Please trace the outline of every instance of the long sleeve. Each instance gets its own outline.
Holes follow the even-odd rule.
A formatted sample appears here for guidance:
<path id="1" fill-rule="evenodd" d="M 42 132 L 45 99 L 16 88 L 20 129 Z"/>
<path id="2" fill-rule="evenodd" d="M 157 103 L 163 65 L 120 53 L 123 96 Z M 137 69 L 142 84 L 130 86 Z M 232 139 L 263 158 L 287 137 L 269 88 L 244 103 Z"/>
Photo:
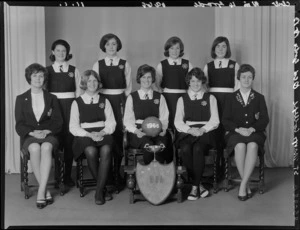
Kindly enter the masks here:
<path id="1" fill-rule="evenodd" d="M 19 96 L 17 96 L 15 106 L 15 117 L 16 123 L 15 127 L 16 131 L 20 137 L 24 137 L 29 133 L 34 130 L 34 127 L 30 125 L 26 124 L 26 122 L 24 112 L 24 100 Z"/>
<path id="2" fill-rule="evenodd" d="M 207 132 L 211 131 L 217 128 L 218 127 L 220 122 L 218 113 L 217 102 L 216 98 L 212 95 L 210 95 L 210 110 L 211 116 L 207 124 L 206 124 L 201 128 L 204 128 L 206 131 Z"/>
<path id="3" fill-rule="evenodd" d="M 99 65 L 98 61 L 96 62 L 95 62 L 92 68 L 92 70 L 93 70 L 99 74 Z"/>
<path id="4" fill-rule="evenodd" d="M 106 134 L 111 134 L 115 131 L 116 123 L 116 121 L 113 112 L 110 102 L 106 99 L 105 102 L 105 109 L 104 111 L 106 119 L 105 124 L 105 126 L 103 130 Z"/>
<path id="5" fill-rule="evenodd" d="M 269 122 L 269 118 L 266 103 L 263 95 L 260 96 L 259 105 L 259 116 L 258 120 L 251 126 L 257 131 L 264 131 Z"/>
<path id="6" fill-rule="evenodd" d="M 77 102 L 74 100 L 71 106 L 70 119 L 69 125 L 70 133 L 74 134 L 72 135 L 74 136 L 78 136 L 82 137 L 87 135 L 87 131 L 86 131 L 82 128 L 81 128 L 80 124 L 79 115 L 79 111 Z"/>
<path id="7" fill-rule="evenodd" d="M 237 62 L 235 65 L 235 82 L 234 91 L 238 90 L 240 87 L 240 82 L 237 78 L 237 71 L 238 71 L 240 66 L 239 65 Z"/>
<path id="8" fill-rule="evenodd" d="M 224 110 L 223 109 L 222 123 L 226 131 L 234 131 L 239 126 L 234 122 L 233 122 L 232 105 L 233 95 L 235 94 L 230 94 L 225 101 Z"/>
<path id="9" fill-rule="evenodd" d="M 81 76 L 79 71 L 76 67 L 75 72 L 75 78 L 76 90 L 75 94 L 76 98 L 80 96 L 82 93 L 83 95 L 83 90 L 80 88 Z"/>
<path id="10" fill-rule="evenodd" d="M 124 119 L 124 125 L 126 129 L 127 130 L 132 133 L 134 133 L 136 129 L 136 126 L 135 121 L 136 121 L 133 109 L 133 102 L 132 97 L 130 94 L 127 98 L 125 106 Z"/>
<path id="11" fill-rule="evenodd" d="M 184 110 L 184 106 L 182 97 L 180 97 L 177 102 L 176 113 L 175 112 L 174 124 L 178 132 L 182 132 L 187 133 L 187 130 L 191 127 L 185 123 L 184 120 L 184 115 L 185 117 Z"/>
<path id="12" fill-rule="evenodd" d="M 131 93 L 132 89 L 132 85 L 131 72 L 131 68 L 127 61 L 126 60 L 125 68 L 125 72 L 126 84 L 125 95 L 127 96 Z"/>
<path id="13" fill-rule="evenodd" d="M 162 129 L 165 130 L 168 128 L 168 124 L 169 112 L 166 102 L 166 101 L 163 95 L 162 94 L 160 99 L 159 114 L 159 120 L 161 121 L 162 125 Z"/>
<path id="14" fill-rule="evenodd" d="M 155 90 L 161 93 L 162 92 L 161 85 L 163 74 L 162 73 L 162 67 L 161 63 L 159 63 L 156 69 L 156 81 L 154 85 L 153 86 L 154 90 Z"/>

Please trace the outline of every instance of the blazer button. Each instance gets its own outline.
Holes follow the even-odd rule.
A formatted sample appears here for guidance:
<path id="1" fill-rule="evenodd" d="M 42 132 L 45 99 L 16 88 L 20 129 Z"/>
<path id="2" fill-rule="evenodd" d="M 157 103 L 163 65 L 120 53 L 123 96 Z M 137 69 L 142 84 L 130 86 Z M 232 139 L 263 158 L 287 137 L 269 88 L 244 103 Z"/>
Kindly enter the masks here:
<path id="1" fill-rule="evenodd" d="M 36 125 L 41 125 L 39 123 Z"/>
<path id="2" fill-rule="evenodd" d="M 246 121 L 246 124 L 248 124 L 248 121 Z"/>
<path id="3" fill-rule="evenodd" d="M 247 116 L 247 114 L 244 115 Z"/>

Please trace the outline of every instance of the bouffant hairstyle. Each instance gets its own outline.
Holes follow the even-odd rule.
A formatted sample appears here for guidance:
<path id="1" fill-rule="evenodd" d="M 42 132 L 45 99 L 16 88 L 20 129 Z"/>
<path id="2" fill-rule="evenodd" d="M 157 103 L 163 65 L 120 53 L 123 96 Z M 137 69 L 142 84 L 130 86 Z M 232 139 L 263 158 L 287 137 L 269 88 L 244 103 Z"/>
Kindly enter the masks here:
<path id="1" fill-rule="evenodd" d="M 206 76 L 205 76 L 203 71 L 198 67 L 195 67 L 191 69 L 187 74 L 185 79 L 186 83 L 189 87 L 190 83 L 190 81 L 192 78 L 194 76 L 201 81 L 203 86 L 205 86 L 205 87 L 207 91 L 207 85 L 206 87 L 207 81 L 207 80 Z"/>
<path id="2" fill-rule="evenodd" d="M 179 57 L 182 57 L 184 54 L 184 45 L 182 41 L 179 37 L 174 36 L 170 38 L 166 41 L 164 48 L 165 52 L 164 50 L 164 55 L 165 57 L 169 57 L 169 48 L 178 43 L 180 47 L 180 52 Z"/>
<path id="3" fill-rule="evenodd" d="M 240 80 L 240 76 L 242 72 L 243 73 L 248 72 L 248 71 L 252 73 L 253 79 L 254 81 L 255 75 L 255 70 L 251 65 L 247 64 L 242 64 L 239 69 L 237 73 L 237 79 Z"/>
<path id="4" fill-rule="evenodd" d="M 147 73 L 151 73 L 152 78 L 152 82 L 153 84 L 155 82 L 155 78 L 156 72 L 154 68 L 153 67 L 146 64 L 142 65 L 138 68 L 137 73 L 136 80 L 139 85 L 140 83 L 140 78 L 146 74 Z"/>
<path id="5" fill-rule="evenodd" d="M 105 35 L 101 38 L 99 46 L 102 51 L 105 52 L 106 52 L 106 50 L 105 46 L 108 41 L 113 38 L 116 40 L 117 44 L 117 53 L 120 49 L 121 51 L 122 45 L 121 40 L 118 38 L 119 37 L 114 34 L 110 33 Z"/>
<path id="6" fill-rule="evenodd" d="M 30 85 L 31 83 L 31 75 L 37 73 L 42 72 L 44 76 L 44 81 L 43 85 L 45 85 L 47 83 L 48 79 L 48 73 L 47 69 L 43 66 L 37 63 L 34 63 L 32 64 L 27 67 L 26 66 L 25 72 L 25 76 L 26 80 Z"/>
<path id="7" fill-rule="evenodd" d="M 218 44 L 224 42 L 227 46 L 227 50 L 225 55 L 224 58 L 230 58 L 231 56 L 231 51 L 229 41 L 227 38 L 227 37 L 220 36 L 216 38 L 215 39 L 213 42 L 211 50 L 211 56 L 214 60 L 217 56 L 215 52 L 215 49 Z"/>
<path id="8" fill-rule="evenodd" d="M 66 49 L 66 56 L 65 61 L 66 61 L 70 60 L 73 56 L 74 55 L 70 54 L 70 46 L 68 42 L 64 40 L 60 39 L 59 39 L 55 41 L 54 41 L 51 47 L 51 50 L 54 51 L 57 45 L 61 45 L 65 47 Z M 51 52 L 51 56 L 50 54 L 49 59 L 53 62 L 55 61 L 55 57 Z"/>
<path id="9" fill-rule="evenodd" d="M 94 76 L 98 81 L 98 87 L 97 91 L 98 90 L 102 87 L 100 75 L 95 71 L 93 70 L 87 70 L 85 71 L 84 71 L 81 77 L 80 87 L 81 89 L 86 90 L 87 88 L 87 81 L 88 81 L 90 76 Z"/>

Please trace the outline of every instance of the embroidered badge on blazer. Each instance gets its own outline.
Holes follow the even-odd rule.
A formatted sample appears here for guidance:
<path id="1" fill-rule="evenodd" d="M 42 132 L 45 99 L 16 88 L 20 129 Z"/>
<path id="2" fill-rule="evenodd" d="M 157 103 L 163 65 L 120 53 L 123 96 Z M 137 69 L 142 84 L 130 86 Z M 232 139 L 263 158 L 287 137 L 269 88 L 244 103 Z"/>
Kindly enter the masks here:
<path id="1" fill-rule="evenodd" d="M 183 65 L 182 63 L 182 68 L 185 69 L 189 68 L 188 67 L 188 64 L 184 63 Z"/>
<path id="2" fill-rule="evenodd" d="M 202 106 L 206 106 L 207 104 L 207 102 L 206 101 L 202 101 L 201 104 Z"/>
<path id="3" fill-rule="evenodd" d="M 155 99 L 154 102 L 154 104 L 159 104 L 159 99 Z"/>
<path id="4" fill-rule="evenodd" d="M 259 112 L 255 114 L 255 119 L 258 120 L 259 119 L 259 115 L 260 113 Z"/>
<path id="5" fill-rule="evenodd" d="M 105 106 L 104 103 L 100 103 L 99 106 L 102 110 Z"/>
<path id="6" fill-rule="evenodd" d="M 69 72 L 68 75 L 70 77 L 74 77 L 74 73 L 73 72 Z"/>
<path id="7" fill-rule="evenodd" d="M 47 116 L 50 117 L 52 113 L 52 109 L 51 107 L 47 113 Z"/>
<path id="8" fill-rule="evenodd" d="M 124 65 L 119 65 L 119 67 L 121 70 L 124 69 Z"/>
<path id="9" fill-rule="evenodd" d="M 235 65 L 231 64 L 230 63 L 229 68 L 234 68 L 234 66 Z"/>

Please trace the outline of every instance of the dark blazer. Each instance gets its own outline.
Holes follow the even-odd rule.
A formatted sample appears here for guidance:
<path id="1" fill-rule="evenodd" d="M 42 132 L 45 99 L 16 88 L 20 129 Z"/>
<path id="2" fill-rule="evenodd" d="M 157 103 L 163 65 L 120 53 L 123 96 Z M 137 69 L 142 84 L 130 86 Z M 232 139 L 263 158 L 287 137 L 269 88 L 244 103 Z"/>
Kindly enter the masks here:
<path id="1" fill-rule="evenodd" d="M 53 135 L 57 135 L 61 131 L 63 120 L 59 106 L 57 97 L 44 90 L 43 89 L 44 97 L 45 107 L 43 112 L 39 121 L 36 120 L 32 107 L 31 88 L 23 94 L 17 96 L 15 105 L 15 109 L 16 131 L 21 138 L 25 138 L 29 133 L 35 130 L 44 130 L 46 129 L 51 131 Z"/>
<path id="2" fill-rule="evenodd" d="M 225 103 L 222 119 L 222 123 L 226 131 L 233 131 L 237 128 L 241 127 L 248 128 L 252 127 L 258 132 L 263 132 L 268 124 L 269 122 L 269 118 L 266 103 L 263 95 L 251 89 L 248 100 L 247 105 L 245 105 L 241 94 L 239 89 L 231 94 L 226 98 Z"/>

